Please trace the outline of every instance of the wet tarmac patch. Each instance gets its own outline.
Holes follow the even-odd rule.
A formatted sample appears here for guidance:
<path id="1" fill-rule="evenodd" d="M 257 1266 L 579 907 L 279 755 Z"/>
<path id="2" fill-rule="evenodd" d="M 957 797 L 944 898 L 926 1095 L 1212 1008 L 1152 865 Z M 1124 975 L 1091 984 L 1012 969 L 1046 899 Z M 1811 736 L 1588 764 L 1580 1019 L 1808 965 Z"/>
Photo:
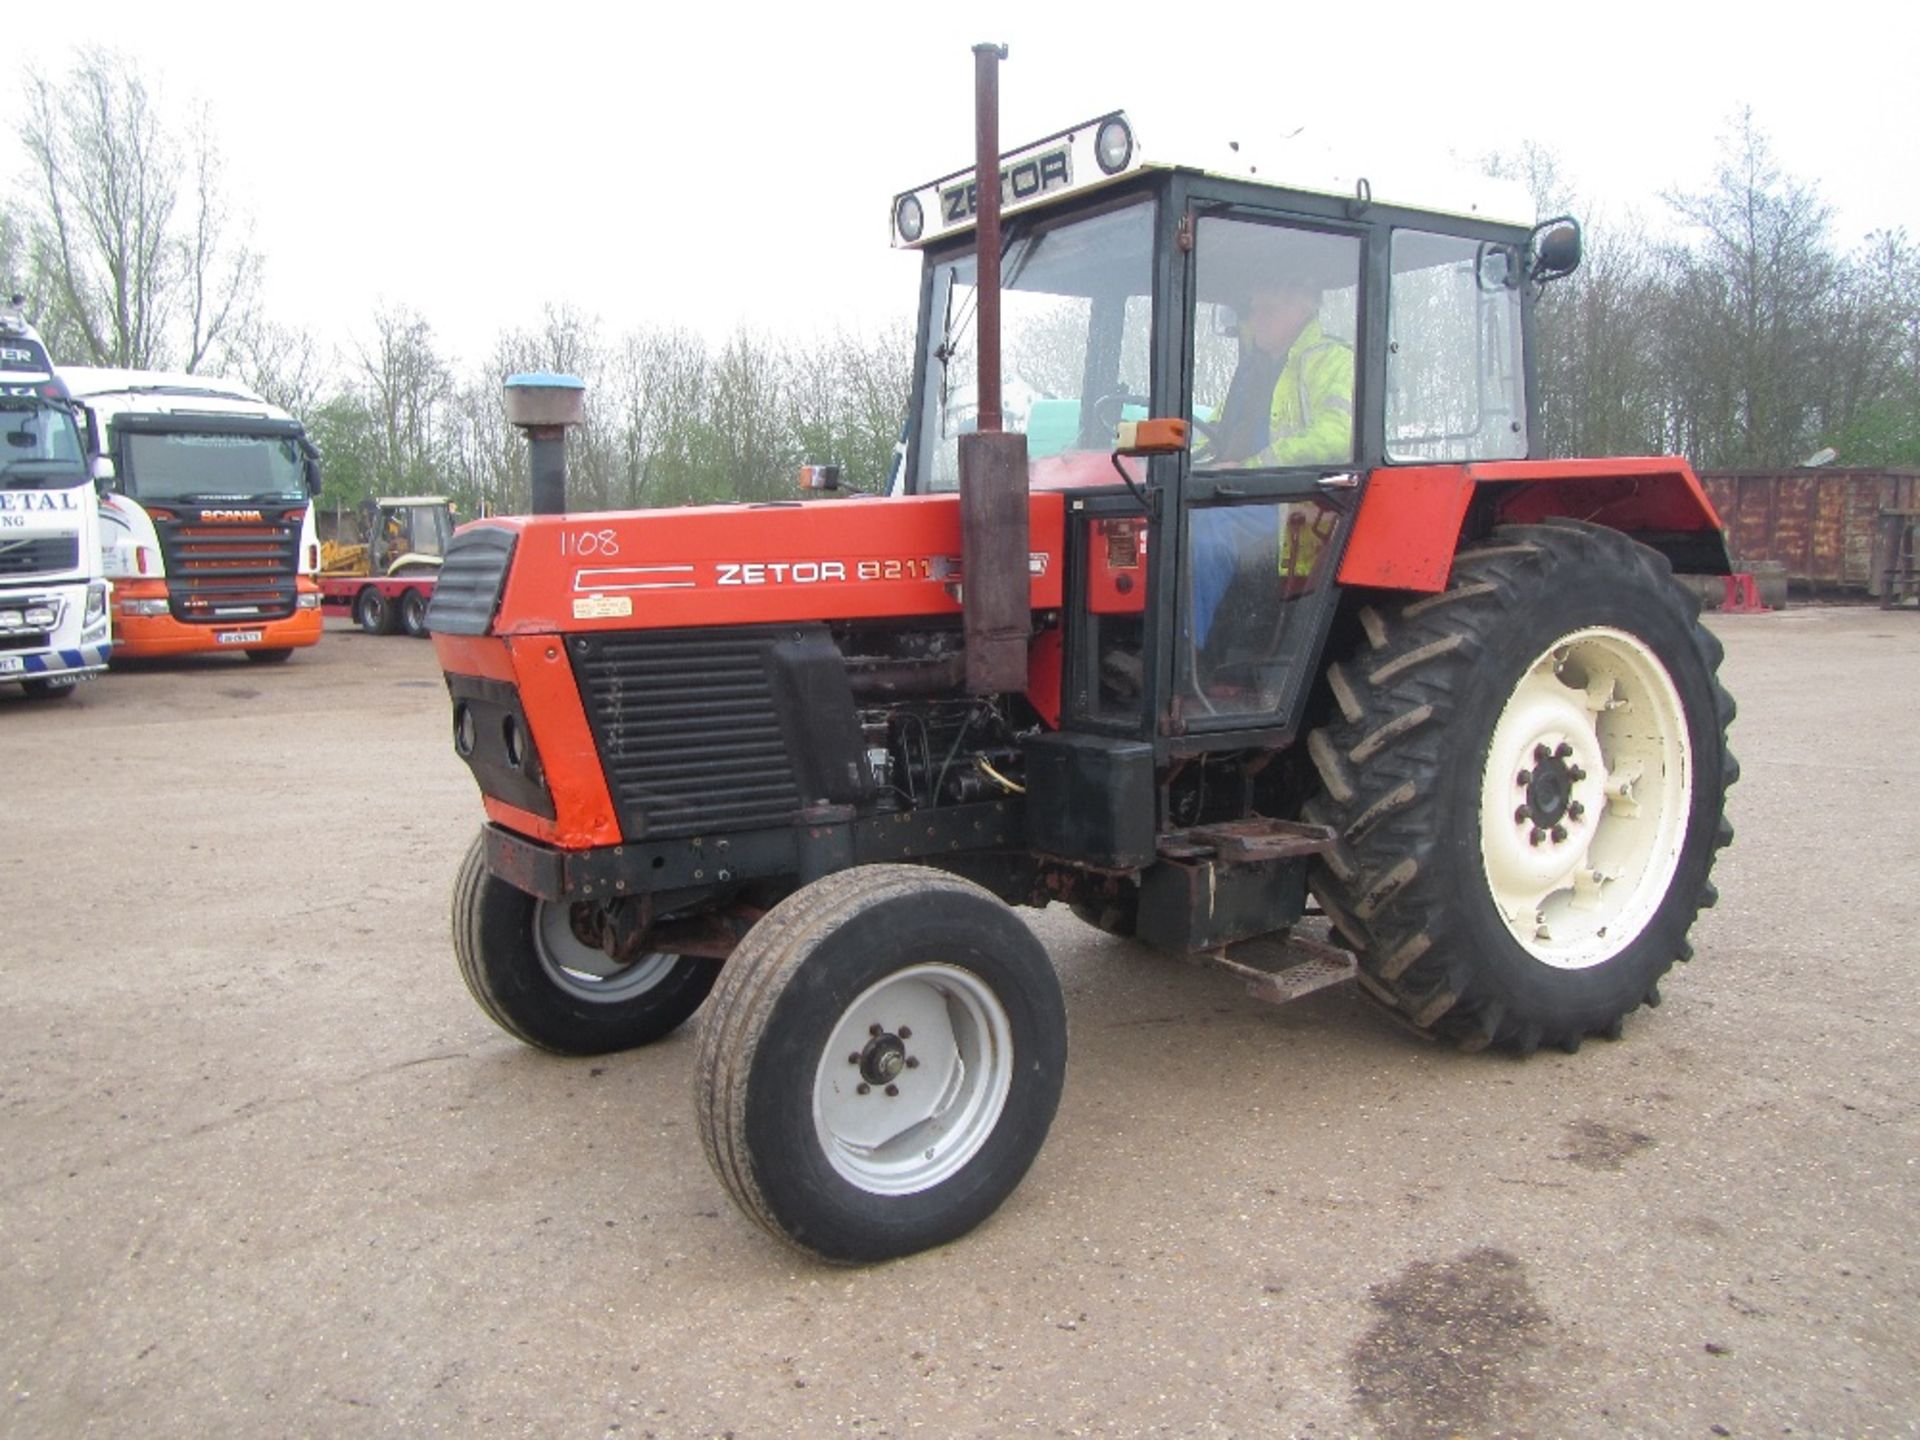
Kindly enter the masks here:
<path id="1" fill-rule="evenodd" d="M 1567 1124 L 1566 1131 L 1571 1148 L 1562 1158 L 1583 1168 L 1598 1171 L 1618 1171 L 1629 1157 L 1654 1143 L 1653 1138 L 1643 1133 L 1583 1118 Z"/>
<path id="2" fill-rule="evenodd" d="M 1507 1252 L 1485 1246 L 1448 1261 L 1411 1263 L 1395 1280 L 1371 1288 L 1371 1303 L 1383 1316 L 1353 1348 L 1348 1365 L 1357 1404 L 1387 1440 L 1413 1440 L 1469 1434 L 1503 1433 L 1517 1403 L 1526 1399 L 1530 1388 L 1518 1372 L 1529 1351 L 1538 1347 L 1550 1317 L 1534 1298 L 1521 1261 Z"/>

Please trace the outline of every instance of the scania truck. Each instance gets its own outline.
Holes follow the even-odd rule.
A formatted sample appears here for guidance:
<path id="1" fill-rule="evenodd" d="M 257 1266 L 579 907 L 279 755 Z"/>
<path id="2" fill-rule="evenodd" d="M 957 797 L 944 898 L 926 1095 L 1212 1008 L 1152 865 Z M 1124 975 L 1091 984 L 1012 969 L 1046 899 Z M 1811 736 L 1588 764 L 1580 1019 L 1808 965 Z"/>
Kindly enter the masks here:
<path id="1" fill-rule="evenodd" d="M 0 682 L 18 683 L 33 699 L 68 697 L 79 681 L 104 671 L 109 660 L 109 585 L 103 577 L 99 506 L 87 468 L 73 406 L 53 369 L 47 350 L 14 301 L 0 304 L 0 513 Z"/>
<path id="2" fill-rule="evenodd" d="M 320 554 L 310 503 L 320 487 L 317 453 L 298 421 L 241 384 L 204 375 L 67 367 L 60 374 L 82 410 L 92 473 L 108 490 L 102 509 L 104 567 L 114 586 L 113 631 L 116 658 L 173 656 L 234 649 L 261 663 L 283 661 L 321 637 Z"/>

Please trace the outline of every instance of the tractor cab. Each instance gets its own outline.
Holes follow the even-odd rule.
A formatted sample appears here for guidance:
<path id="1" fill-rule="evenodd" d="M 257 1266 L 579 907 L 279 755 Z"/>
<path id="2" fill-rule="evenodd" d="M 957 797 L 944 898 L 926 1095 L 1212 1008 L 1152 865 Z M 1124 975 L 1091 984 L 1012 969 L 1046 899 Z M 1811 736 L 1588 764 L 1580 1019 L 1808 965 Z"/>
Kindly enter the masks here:
<path id="1" fill-rule="evenodd" d="M 1002 169 L 1001 351 L 1004 428 L 1025 434 L 1029 486 L 1069 492 L 1062 725 L 1070 729 L 1154 739 L 1164 754 L 1289 739 L 1299 728 L 1313 665 L 1334 614 L 1335 575 L 1368 474 L 1382 467 L 1526 459 L 1531 428 L 1525 336 L 1544 235 L 1518 219 L 1494 219 L 1479 209 L 1416 211 L 1356 194 L 1321 193 L 1144 160 L 1126 115 L 1113 113 L 1006 156 Z M 972 174 L 966 170 L 894 198 L 894 243 L 925 252 L 905 491 L 921 495 L 957 489 L 959 437 L 975 427 L 978 295 Z M 1150 417 L 1183 417 L 1191 426 L 1192 444 L 1152 456 L 1115 456 L 1116 427 Z"/>
<path id="2" fill-rule="evenodd" d="M 376 497 L 362 502 L 360 520 L 368 548 L 368 573 L 381 576 L 434 573 L 442 566 L 454 527 L 451 502 L 445 497 Z"/>

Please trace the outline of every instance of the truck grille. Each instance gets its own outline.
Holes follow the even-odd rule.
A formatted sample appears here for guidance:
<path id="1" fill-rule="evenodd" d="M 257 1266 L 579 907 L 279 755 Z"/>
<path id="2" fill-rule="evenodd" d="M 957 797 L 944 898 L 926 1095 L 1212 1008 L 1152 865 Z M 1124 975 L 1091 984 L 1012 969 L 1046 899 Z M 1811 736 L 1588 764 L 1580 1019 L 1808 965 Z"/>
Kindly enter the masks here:
<path id="1" fill-rule="evenodd" d="M 785 823 L 804 805 L 768 677 L 767 652 L 775 643 L 795 636 L 791 626 L 607 634 L 575 637 L 570 644 L 573 666 L 624 835 L 630 839 L 672 837 Z"/>
<path id="2" fill-rule="evenodd" d="M 76 535 L 49 536 L 11 539 L 0 538 L 0 578 L 71 571 L 79 567 L 79 543 Z"/>
<path id="3" fill-rule="evenodd" d="M 248 507 L 261 510 L 261 520 L 242 523 L 208 522 L 192 511 L 153 513 L 168 578 L 168 595 L 173 618 L 184 623 L 226 624 L 238 620 L 274 620 L 293 615 L 297 604 L 296 576 L 303 509 L 279 512 L 270 507 Z"/>

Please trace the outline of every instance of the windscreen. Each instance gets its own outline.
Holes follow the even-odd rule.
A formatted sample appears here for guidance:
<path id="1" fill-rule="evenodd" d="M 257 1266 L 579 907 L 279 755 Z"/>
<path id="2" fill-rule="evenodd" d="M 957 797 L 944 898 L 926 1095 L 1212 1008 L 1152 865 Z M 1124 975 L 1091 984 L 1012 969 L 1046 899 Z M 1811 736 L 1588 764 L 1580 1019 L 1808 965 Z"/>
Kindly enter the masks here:
<path id="1" fill-rule="evenodd" d="M 1151 376 L 1153 204 L 1144 200 L 1052 225 L 1008 226 L 1002 268 L 1002 409 L 1005 430 L 1026 433 L 1030 463 L 1076 451 L 1108 452 L 1119 420 L 1145 416 Z M 958 487 L 958 437 L 977 428 L 977 263 L 972 254 L 935 262 L 924 394 L 915 458 L 917 490 L 951 491 Z"/>
<path id="2" fill-rule="evenodd" d="M 77 429 L 70 410 L 38 399 L 18 397 L 0 397 L 0 470 L 0 489 L 34 489 L 72 486 L 85 475 L 85 469 Z"/>
<path id="3" fill-rule="evenodd" d="M 236 499 L 297 499 L 305 494 L 301 443 L 294 437 L 217 433 L 132 434 L 125 438 L 126 482 L 128 492 L 141 500 Z"/>
<path id="4" fill-rule="evenodd" d="M 1403 228 L 1393 233 L 1386 405 L 1386 445 L 1391 460 L 1421 462 L 1514 459 L 1528 455 L 1527 416 L 1521 342 L 1521 261 L 1513 247 Z"/>

